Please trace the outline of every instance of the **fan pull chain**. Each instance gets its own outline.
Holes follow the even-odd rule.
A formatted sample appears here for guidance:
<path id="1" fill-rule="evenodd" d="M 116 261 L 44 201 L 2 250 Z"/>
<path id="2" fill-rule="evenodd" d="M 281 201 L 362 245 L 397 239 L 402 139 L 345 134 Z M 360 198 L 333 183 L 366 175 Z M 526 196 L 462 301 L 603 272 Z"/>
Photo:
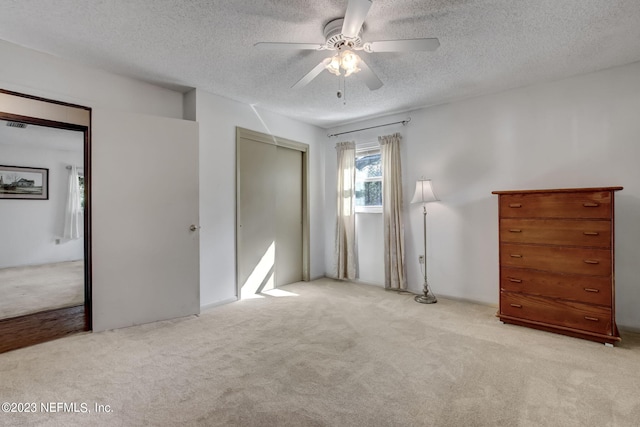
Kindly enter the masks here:
<path id="1" fill-rule="evenodd" d="M 338 85 L 337 98 L 343 100 L 343 105 L 346 105 L 347 101 L 346 96 L 346 77 L 341 75 L 338 79 Z"/>
<path id="2" fill-rule="evenodd" d="M 342 80 L 343 90 L 343 105 L 345 105 L 345 107 L 347 102 L 346 93 L 346 77 L 342 76 Z"/>

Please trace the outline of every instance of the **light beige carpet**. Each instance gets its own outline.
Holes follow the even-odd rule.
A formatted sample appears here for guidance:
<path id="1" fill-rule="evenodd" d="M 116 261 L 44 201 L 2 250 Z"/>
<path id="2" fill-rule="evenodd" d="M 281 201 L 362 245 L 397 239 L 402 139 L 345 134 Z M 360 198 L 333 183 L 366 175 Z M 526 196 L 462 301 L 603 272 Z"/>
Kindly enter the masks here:
<path id="1" fill-rule="evenodd" d="M 640 336 L 626 332 L 622 345 L 613 349 L 597 343 L 499 323 L 494 308 L 440 298 L 436 305 L 418 305 L 410 295 L 400 295 L 370 286 L 324 280 L 283 287 L 291 296 L 247 300 L 218 307 L 194 317 L 93 334 L 83 334 L 0 355 L 0 401 L 85 403 L 91 413 L 42 413 L 18 414 L 0 413 L 1 425 L 107 426 L 581 426 L 637 426 L 640 421 Z M 94 413 L 95 404 L 110 405 L 111 413 Z"/>
<path id="2" fill-rule="evenodd" d="M 20 267 L 13 267 L 0 269 L 0 319 L 38 312 L 44 310 L 84 304 L 84 260 Z"/>

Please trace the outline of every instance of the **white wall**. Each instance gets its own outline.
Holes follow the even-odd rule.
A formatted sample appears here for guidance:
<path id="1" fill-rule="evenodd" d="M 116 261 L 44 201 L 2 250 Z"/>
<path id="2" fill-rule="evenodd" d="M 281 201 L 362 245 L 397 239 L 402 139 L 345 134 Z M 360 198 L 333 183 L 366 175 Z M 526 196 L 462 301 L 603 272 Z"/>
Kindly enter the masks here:
<path id="1" fill-rule="evenodd" d="M 195 117 L 200 126 L 200 196 L 201 252 L 201 305 L 206 307 L 236 299 L 235 258 L 235 156 L 236 126 L 241 127 L 309 144 L 310 207 L 311 279 L 324 276 L 323 208 L 324 190 L 323 184 L 324 162 L 324 132 L 319 128 L 276 114 L 196 89 L 185 96 L 185 110 Z"/>
<path id="2" fill-rule="evenodd" d="M 94 108 L 98 107 L 166 117 L 182 118 L 182 93 L 158 87 L 145 82 L 120 76 L 58 58 L 51 55 L 24 48 L 0 39 L 0 88 Z"/>
<path id="3" fill-rule="evenodd" d="M 335 131 L 379 124 L 411 116 L 411 123 L 399 131 L 403 134 L 407 259 L 410 289 L 419 293 L 421 284 L 418 256 L 422 251 L 422 217 L 420 207 L 408 205 L 416 181 L 421 175 L 431 178 L 441 201 L 428 205 L 429 244 L 428 251 L 429 280 L 436 295 L 450 296 L 494 304 L 498 301 L 497 197 L 491 194 L 491 190 L 613 186 L 620 185 L 626 187 L 616 195 L 616 300 L 618 325 L 640 329 L 640 289 L 637 285 L 640 274 L 640 265 L 636 259 L 640 249 L 640 169 L 637 164 L 640 157 L 640 119 L 640 62 L 582 76 L 518 89 L 346 126 Z M 326 269 L 332 271 L 331 255 L 334 228 L 333 221 L 335 202 L 326 204 Z M 328 202 L 333 200 L 335 163 L 327 160 L 326 183 Z M 393 133 L 396 129 L 381 128 L 379 134 Z M 334 139 L 327 143 L 326 152 L 331 152 Z"/>
<path id="4" fill-rule="evenodd" d="M 64 230 L 64 219 L 67 200 L 68 176 L 67 165 L 83 165 L 83 134 L 78 132 L 78 150 L 72 151 L 46 148 L 42 147 L 11 145 L 4 141 L 0 144 L 0 162 L 4 165 L 45 168 L 49 169 L 49 200 L 20 200 L 6 199 L 0 200 L 0 262 L 0 268 L 15 266 L 34 265 L 84 259 L 84 243 L 82 239 L 59 243 Z"/>
<path id="5" fill-rule="evenodd" d="M 359 275 L 358 280 L 364 283 L 381 286 L 384 286 L 384 277 L 385 273 L 384 264 L 383 213 L 356 213 L 356 220 L 357 251 Z M 335 278 L 335 271 L 328 270 L 327 274 Z"/>
<path id="6" fill-rule="evenodd" d="M 181 93 L 169 90 L 136 80 L 130 79 L 80 65 L 5 42 L 0 40 L 0 88 L 95 108 L 93 119 L 99 119 L 101 112 L 117 111 L 126 114 L 143 114 L 181 119 L 183 109 Z M 112 193 L 117 194 L 119 190 L 117 182 L 110 179 L 113 174 L 122 173 L 113 163 L 98 156 L 92 156 L 93 181 L 103 183 L 102 194 Z M 93 267 L 99 271 L 108 272 L 93 281 L 94 294 L 99 295 L 101 291 L 107 292 L 110 285 L 119 279 L 117 271 L 113 271 L 111 260 L 108 255 L 93 258 Z M 97 303 L 102 314 L 102 325 L 109 325 L 119 321 L 117 302 L 110 305 L 94 300 L 94 307 Z M 98 130 L 93 132 L 92 148 L 100 153 L 101 144 L 110 144 L 109 133 Z M 116 147 L 108 147 L 113 159 L 119 156 L 126 158 L 131 147 L 118 143 Z M 96 235 L 108 236 L 111 224 L 108 220 L 92 228 Z M 136 245 L 127 245 L 126 240 L 121 247 L 120 257 L 124 254 L 129 254 L 133 263 L 136 258 Z M 145 163 L 141 162 L 136 173 L 144 173 Z M 144 292 L 145 286 L 135 289 L 131 289 L 131 293 Z M 93 198 L 94 203 L 100 204 L 99 194 Z M 170 259 L 157 261 L 171 263 Z M 100 211 L 92 214 L 99 215 Z M 118 126 L 117 122 L 112 126 Z"/>

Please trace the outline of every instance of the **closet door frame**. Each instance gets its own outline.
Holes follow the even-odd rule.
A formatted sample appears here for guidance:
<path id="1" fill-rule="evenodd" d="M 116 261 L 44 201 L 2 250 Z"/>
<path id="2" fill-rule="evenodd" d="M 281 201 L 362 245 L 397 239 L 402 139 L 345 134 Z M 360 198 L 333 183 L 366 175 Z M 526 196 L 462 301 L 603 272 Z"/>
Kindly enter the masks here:
<path id="1" fill-rule="evenodd" d="M 247 129 L 236 126 L 236 201 L 235 224 L 236 260 L 235 264 L 236 276 L 236 295 L 239 300 L 241 293 L 241 284 L 239 283 L 238 258 L 241 252 L 239 233 L 239 228 L 241 215 L 240 196 L 240 165 L 239 145 L 241 139 L 245 139 L 290 149 L 300 151 L 302 155 L 302 181 L 301 185 L 302 195 L 302 275 L 303 281 L 310 281 L 310 225 L 309 202 L 309 145 L 295 141 Z"/>

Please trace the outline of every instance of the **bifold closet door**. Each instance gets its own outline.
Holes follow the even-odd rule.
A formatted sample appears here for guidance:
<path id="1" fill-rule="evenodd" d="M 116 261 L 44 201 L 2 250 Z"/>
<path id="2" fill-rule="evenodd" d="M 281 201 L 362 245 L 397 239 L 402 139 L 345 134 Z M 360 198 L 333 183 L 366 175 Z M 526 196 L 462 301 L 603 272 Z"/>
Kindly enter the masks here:
<path id="1" fill-rule="evenodd" d="M 302 280 L 302 152 L 246 138 L 237 138 L 237 269 L 239 296 L 245 298 L 273 288 Z"/>
<path id="2" fill-rule="evenodd" d="M 276 226 L 276 287 L 300 281 L 302 281 L 302 152 L 282 147 L 277 147 L 276 158 L 276 216 L 275 220 Z"/>
<path id="3" fill-rule="evenodd" d="M 273 170 L 276 159 L 276 146 L 248 139 L 237 139 L 237 163 L 238 167 L 237 176 L 237 213 L 238 217 L 237 226 L 237 276 L 240 298 L 244 298 L 274 287 L 275 263 L 275 181 L 273 177 Z"/>

